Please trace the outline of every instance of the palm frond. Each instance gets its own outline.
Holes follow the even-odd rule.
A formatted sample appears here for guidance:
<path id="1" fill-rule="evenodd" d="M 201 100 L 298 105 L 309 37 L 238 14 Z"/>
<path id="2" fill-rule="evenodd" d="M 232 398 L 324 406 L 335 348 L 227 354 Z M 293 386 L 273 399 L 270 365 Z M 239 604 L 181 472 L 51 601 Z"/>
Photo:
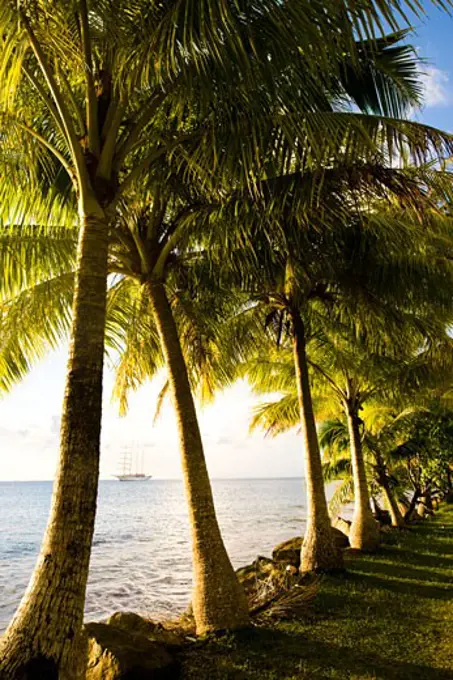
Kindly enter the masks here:
<path id="1" fill-rule="evenodd" d="M 335 490 L 328 504 L 330 517 L 333 517 L 339 514 L 343 506 L 352 502 L 354 498 L 353 487 L 353 482 L 351 478 L 342 481 Z"/>
<path id="2" fill-rule="evenodd" d="M 35 363 L 44 357 L 47 352 L 58 346 L 67 339 L 70 326 L 73 288 L 73 273 L 63 273 L 29 288 L 23 289 L 13 297 L 0 304 L 0 392 L 7 392 L 28 373 Z"/>
<path id="3" fill-rule="evenodd" d="M 295 427 L 299 424 L 300 420 L 299 403 L 296 395 L 287 395 L 273 402 L 264 403 L 259 405 L 254 408 L 254 413 L 250 425 L 250 430 L 252 431 L 258 428 L 265 430 L 267 435 L 274 437 Z"/>

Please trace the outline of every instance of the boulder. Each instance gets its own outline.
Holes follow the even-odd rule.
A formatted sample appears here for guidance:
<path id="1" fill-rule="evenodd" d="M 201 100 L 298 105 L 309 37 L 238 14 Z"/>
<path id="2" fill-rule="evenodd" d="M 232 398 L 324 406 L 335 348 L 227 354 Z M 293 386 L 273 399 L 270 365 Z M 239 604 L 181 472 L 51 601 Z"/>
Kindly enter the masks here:
<path id="1" fill-rule="evenodd" d="M 272 552 L 272 559 L 277 562 L 281 562 L 299 568 L 300 564 L 300 554 L 303 538 L 301 537 L 295 537 L 277 545 Z"/>
<path id="2" fill-rule="evenodd" d="M 90 623 L 85 626 L 85 631 L 87 639 L 87 667 L 85 680 L 174 680 L 179 677 L 179 665 L 163 645 L 151 640 L 139 633 L 133 633 L 112 625 L 100 623 Z"/>
<path id="3" fill-rule="evenodd" d="M 237 570 L 236 573 L 239 581 L 243 587 L 248 603 L 250 612 L 252 616 L 258 612 L 261 612 L 284 593 L 289 591 L 294 585 L 299 584 L 301 577 L 299 571 L 296 567 L 264 557 L 259 556 L 253 563 Z"/>
<path id="4" fill-rule="evenodd" d="M 160 643 L 168 647 L 178 647 L 184 644 L 184 637 L 170 630 L 168 630 L 159 622 L 155 622 L 149 619 L 145 619 L 134 612 L 120 611 L 112 614 L 106 622 L 107 624 L 134 634 L 138 634 L 143 635 L 152 641 Z"/>
<path id="5" fill-rule="evenodd" d="M 338 516 L 333 520 L 332 521 L 332 526 L 337 529 L 338 529 L 344 534 L 348 537 L 350 529 L 352 522 L 343 518 L 339 516 Z"/>
<path id="6" fill-rule="evenodd" d="M 139 615 L 133 612 L 123 611 L 119 611 L 114 613 L 107 619 L 106 624 L 128 631 L 128 632 L 142 634 L 146 636 L 154 631 L 156 624 L 153 622 L 145 619 Z"/>
<path id="7" fill-rule="evenodd" d="M 349 547 L 349 540 L 348 536 L 342 531 L 338 528 L 332 526 L 331 529 L 335 543 L 341 549 Z"/>

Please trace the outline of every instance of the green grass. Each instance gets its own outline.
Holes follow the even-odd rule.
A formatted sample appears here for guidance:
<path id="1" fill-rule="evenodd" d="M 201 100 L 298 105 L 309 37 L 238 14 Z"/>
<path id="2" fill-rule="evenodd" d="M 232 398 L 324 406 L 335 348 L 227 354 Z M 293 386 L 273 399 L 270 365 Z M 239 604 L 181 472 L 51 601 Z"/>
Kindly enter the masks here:
<path id="1" fill-rule="evenodd" d="M 453 506 L 445 506 L 431 519 L 406 531 L 387 534 L 382 548 L 377 555 L 352 555 L 347 557 L 347 572 L 344 576 L 323 578 L 318 596 L 308 605 L 304 618 L 279 623 L 272 627 L 259 628 L 198 643 L 184 652 L 182 677 L 186 680 L 240 680 L 245 679 L 276 680 L 453 680 Z"/>

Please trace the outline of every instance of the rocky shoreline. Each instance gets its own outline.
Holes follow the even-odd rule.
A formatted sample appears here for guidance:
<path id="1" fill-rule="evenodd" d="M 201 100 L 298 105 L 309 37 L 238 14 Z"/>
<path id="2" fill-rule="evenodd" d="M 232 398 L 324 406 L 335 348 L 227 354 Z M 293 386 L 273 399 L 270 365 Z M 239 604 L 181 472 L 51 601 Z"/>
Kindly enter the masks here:
<path id="1" fill-rule="evenodd" d="M 86 624 L 84 628 L 84 642 L 87 662 L 85 680 L 166 680 L 178 678 L 180 670 L 179 657 L 183 648 L 196 642 L 194 622 L 189 608 L 187 612 L 173 621 L 160 622 L 147 619 L 133 612 L 116 612 L 103 622 Z M 246 592 L 252 616 L 259 617 L 277 615 L 281 617 L 286 610 L 296 611 L 298 606 L 302 606 L 317 593 L 314 579 L 305 579 L 299 572 L 302 537 L 294 537 L 276 546 L 272 552 L 272 558 L 258 556 L 253 563 L 238 569 L 236 573 Z M 332 528 L 337 544 L 343 549 L 348 548 L 349 542 L 347 534 L 350 522 L 339 518 L 333 524 Z"/>

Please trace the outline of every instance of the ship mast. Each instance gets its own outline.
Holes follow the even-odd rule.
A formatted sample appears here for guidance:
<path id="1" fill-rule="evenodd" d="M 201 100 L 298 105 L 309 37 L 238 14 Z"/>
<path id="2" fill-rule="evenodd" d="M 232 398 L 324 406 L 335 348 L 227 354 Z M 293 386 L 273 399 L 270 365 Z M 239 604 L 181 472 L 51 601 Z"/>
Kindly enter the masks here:
<path id="1" fill-rule="evenodd" d="M 121 475 L 130 475 L 132 471 L 132 452 L 128 449 L 123 451 L 122 456 L 120 461 L 121 469 Z"/>

